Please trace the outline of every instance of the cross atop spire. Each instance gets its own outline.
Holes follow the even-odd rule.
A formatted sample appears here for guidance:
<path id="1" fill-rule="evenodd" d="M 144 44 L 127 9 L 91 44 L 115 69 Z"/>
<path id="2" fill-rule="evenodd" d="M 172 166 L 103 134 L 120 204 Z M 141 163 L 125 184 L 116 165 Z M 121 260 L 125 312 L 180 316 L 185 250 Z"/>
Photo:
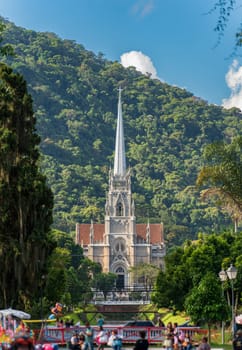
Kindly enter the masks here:
<path id="1" fill-rule="evenodd" d="M 124 142 L 123 121 L 122 115 L 121 94 L 122 90 L 120 86 L 118 90 L 119 91 L 118 108 L 117 126 L 116 133 L 115 151 L 114 166 L 114 175 L 123 176 L 126 174 L 126 168 L 125 147 Z"/>

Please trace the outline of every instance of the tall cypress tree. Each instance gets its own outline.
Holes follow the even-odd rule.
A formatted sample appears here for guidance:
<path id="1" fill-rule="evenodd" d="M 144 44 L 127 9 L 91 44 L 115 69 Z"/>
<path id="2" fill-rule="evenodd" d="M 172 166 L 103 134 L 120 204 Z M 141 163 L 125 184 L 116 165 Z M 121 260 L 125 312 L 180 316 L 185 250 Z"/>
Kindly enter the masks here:
<path id="1" fill-rule="evenodd" d="M 36 132 L 35 126 L 36 122 L 33 113 L 31 96 L 28 94 L 25 79 L 6 65 L 0 62 L 0 307 L 21 307 L 28 308 L 29 301 L 34 298 L 38 291 L 40 278 L 46 266 L 46 259 L 52 248 L 52 241 L 50 233 L 50 227 L 52 220 L 53 197 L 51 191 L 46 184 L 46 180 L 39 170 L 39 145 L 40 139 Z"/>

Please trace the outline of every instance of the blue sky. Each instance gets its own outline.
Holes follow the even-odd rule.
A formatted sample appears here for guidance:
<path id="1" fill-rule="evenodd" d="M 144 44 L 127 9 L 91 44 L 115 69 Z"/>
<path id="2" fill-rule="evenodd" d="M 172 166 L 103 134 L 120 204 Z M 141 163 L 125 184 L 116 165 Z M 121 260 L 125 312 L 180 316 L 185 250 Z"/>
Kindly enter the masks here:
<path id="1" fill-rule="evenodd" d="M 74 40 L 95 53 L 102 52 L 107 59 L 120 62 L 125 65 L 133 65 L 143 72 L 151 72 L 153 77 L 157 77 L 169 84 L 187 89 L 195 95 L 204 99 L 210 103 L 223 104 L 227 107 L 236 106 L 242 109 L 242 59 L 231 55 L 234 48 L 234 34 L 240 23 L 242 9 L 239 7 L 233 12 L 221 43 L 215 47 L 219 36 L 214 30 L 218 16 L 218 11 L 208 14 L 216 0 L 0 0 L 0 15 L 20 26 L 38 31 L 47 31 L 54 32 L 62 38 Z"/>

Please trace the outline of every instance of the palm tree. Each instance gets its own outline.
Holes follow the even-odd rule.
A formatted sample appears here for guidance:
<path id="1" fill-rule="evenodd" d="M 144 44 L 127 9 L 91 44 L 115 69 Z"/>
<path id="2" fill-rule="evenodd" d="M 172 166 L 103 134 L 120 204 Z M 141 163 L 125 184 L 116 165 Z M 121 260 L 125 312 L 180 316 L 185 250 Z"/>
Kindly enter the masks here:
<path id="1" fill-rule="evenodd" d="M 216 197 L 218 205 L 219 205 L 230 214 L 234 222 L 235 232 L 237 232 L 238 224 L 242 217 L 242 136 L 234 138 L 230 144 L 226 144 L 225 142 L 217 142 L 207 146 L 204 153 L 205 159 L 208 165 L 204 165 L 198 175 L 197 180 L 197 185 L 201 186 L 206 184 L 210 187 L 201 191 L 201 196 L 203 199 L 211 197 Z"/>

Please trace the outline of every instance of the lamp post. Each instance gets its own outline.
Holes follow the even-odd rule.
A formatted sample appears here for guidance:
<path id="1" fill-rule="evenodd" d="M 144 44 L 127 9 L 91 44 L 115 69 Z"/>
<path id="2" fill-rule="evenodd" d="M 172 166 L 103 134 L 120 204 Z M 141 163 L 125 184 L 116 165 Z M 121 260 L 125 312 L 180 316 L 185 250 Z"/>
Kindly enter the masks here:
<path id="1" fill-rule="evenodd" d="M 227 275 L 225 271 L 223 269 L 222 271 L 220 271 L 219 275 L 220 281 L 222 282 L 222 286 L 223 284 L 227 279 Z M 221 332 L 222 344 L 224 344 L 225 337 L 224 336 L 224 321 L 222 321 L 222 328 Z M 223 295 L 223 288 L 222 290 L 222 297 Z"/>
<path id="2" fill-rule="evenodd" d="M 219 272 L 219 276 L 220 280 L 222 283 L 226 281 L 227 280 L 227 276 L 226 271 L 223 270 Z"/>
<path id="3" fill-rule="evenodd" d="M 231 283 L 231 292 L 232 296 L 231 296 L 232 314 L 232 335 L 234 338 L 234 327 L 235 323 L 234 316 L 234 280 L 236 279 L 237 275 L 237 269 L 231 264 L 229 268 L 228 268 L 226 272 L 229 279 Z"/>
<path id="4" fill-rule="evenodd" d="M 237 269 L 231 264 L 229 268 L 225 271 L 224 270 L 220 271 L 219 276 L 221 282 L 223 283 L 228 279 L 230 280 L 231 286 L 231 300 L 232 318 L 232 337 L 234 337 L 234 280 L 236 279 L 237 275 Z M 222 341 L 224 344 L 224 325 L 222 321 Z"/>

